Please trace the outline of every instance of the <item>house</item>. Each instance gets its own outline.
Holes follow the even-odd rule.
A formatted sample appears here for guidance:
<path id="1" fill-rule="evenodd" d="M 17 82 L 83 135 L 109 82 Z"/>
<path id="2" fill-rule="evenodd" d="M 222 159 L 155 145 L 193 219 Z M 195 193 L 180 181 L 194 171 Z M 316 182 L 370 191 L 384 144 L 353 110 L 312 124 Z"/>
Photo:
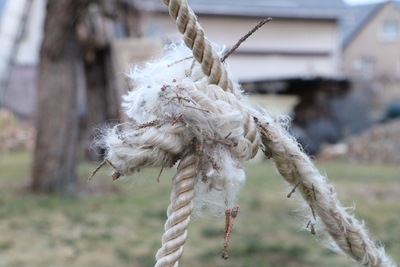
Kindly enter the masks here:
<path id="1" fill-rule="evenodd" d="M 231 47 L 263 18 L 272 17 L 273 21 L 263 27 L 244 43 L 227 60 L 231 70 L 239 80 L 245 83 L 249 82 L 304 77 L 316 77 L 335 78 L 340 76 L 341 60 L 340 35 L 338 23 L 341 11 L 345 6 L 342 1 L 334 0 L 259 0 L 255 1 L 237 0 L 233 1 L 225 0 L 188 0 L 189 4 L 195 12 L 209 40 Z M 160 0 L 137 1 L 131 0 L 142 12 L 142 31 L 144 36 L 163 36 L 165 41 L 173 41 L 181 39 L 181 36 L 167 12 L 165 5 Z"/>
<path id="2" fill-rule="evenodd" d="M 343 42 L 343 60 L 344 72 L 353 78 L 366 79 L 370 80 L 374 79 L 383 80 L 381 79 L 400 80 L 400 1 L 389 1 L 381 3 L 369 5 L 355 6 L 349 9 L 345 17 L 344 26 L 345 31 Z"/>
<path id="3" fill-rule="evenodd" d="M 379 120 L 383 118 L 388 111 L 389 107 L 395 103 L 397 107 L 400 102 L 400 1 L 389 1 L 377 4 L 356 6 L 349 8 L 343 19 L 344 36 L 343 41 L 343 71 L 353 82 L 355 88 L 359 88 L 364 96 L 369 96 L 373 109 L 373 120 Z"/>
<path id="4" fill-rule="evenodd" d="M 31 118 L 35 109 L 36 83 L 36 69 L 39 59 L 39 50 L 41 42 L 43 29 L 42 26 L 44 20 L 46 0 L 29 0 L 11 1 L 1 0 L 0 3 L 0 98 L 0 106 L 10 108 L 15 113 L 26 118 Z"/>
<path id="5" fill-rule="evenodd" d="M 272 17 L 272 21 L 260 29 L 238 48 L 226 61 L 234 75 L 242 84 L 244 90 L 255 93 L 271 94 L 267 97 L 254 96 L 255 101 L 273 114 L 283 111 L 291 114 L 293 121 L 292 128 L 299 140 L 310 154 L 316 154 L 322 141 L 335 142 L 341 137 L 341 131 L 333 117 L 330 102 L 337 97 L 340 97 L 348 91 L 349 83 L 343 76 L 341 70 L 342 65 L 340 19 L 347 6 L 340 0 L 257 0 L 253 1 L 239 0 L 188 0 L 189 4 L 196 14 L 209 40 L 231 47 L 263 18 Z M 162 1 L 154 0 L 142 1 L 126 0 L 142 10 L 141 27 L 144 36 L 163 36 L 165 42 L 180 40 L 181 36 Z"/>
<path id="6" fill-rule="evenodd" d="M 239 47 L 227 60 L 233 74 L 243 84 L 243 88 L 251 92 L 268 93 L 281 97 L 291 97 L 291 101 L 270 101 L 267 105 L 267 110 L 273 113 L 274 108 L 281 108 L 284 102 L 286 112 L 294 110 L 293 117 L 294 124 L 300 127 L 303 135 L 319 144 L 323 140 L 335 141 L 339 135 L 332 118 L 329 102 L 337 96 L 347 92 L 348 83 L 341 73 L 341 42 L 339 23 L 345 4 L 340 0 L 256 0 L 252 1 L 242 0 L 188 0 L 189 4 L 198 16 L 200 22 L 209 40 L 231 47 L 263 18 L 272 17 L 273 21 L 264 26 Z M 127 9 L 137 10 L 133 13 L 140 18 L 136 20 L 140 37 L 161 40 L 165 43 L 182 39 L 181 35 L 168 14 L 166 7 L 161 0 L 119 0 L 127 5 Z M 126 43 L 119 44 L 115 50 L 115 58 L 129 58 L 128 50 L 135 50 Z M 124 25 L 115 25 L 116 38 L 126 38 L 131 36 Z M 315 148 L 307 150 L 314 154 Z M 116 69 L 116 74 L 124 70 Z M 316 128 L 320 131 L 312 130 Z"/>

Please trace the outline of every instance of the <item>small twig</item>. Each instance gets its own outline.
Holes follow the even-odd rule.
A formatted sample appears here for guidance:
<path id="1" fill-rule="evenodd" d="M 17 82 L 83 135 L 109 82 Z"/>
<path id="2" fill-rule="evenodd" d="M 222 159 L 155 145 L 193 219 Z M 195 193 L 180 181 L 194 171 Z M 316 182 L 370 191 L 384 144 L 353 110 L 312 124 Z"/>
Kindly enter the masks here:
<path id="1" fill-rule="evenodd" d="M 229 138 L 229 136 L 233 133 L 231 132 L 227 134 L 224 138 L 225 139 Z"/>
<path id="2" fill-rule="evenodd" d="M 183 113 L 179 115 L 171 122 L 172 127 L 174 125 L 183 118 L 184 114 Z"/>
<path id="3" fill-rule="evenodd" d="M 287 194 L 287 198 L 290 198 L 291 197 L 293 193 L 295 193 L 296 188 L 302 183 L 300 182 L 298 182 L 292 190 Z"/>
<path id="4" fill-rule="evenodd" d="M 235 147 L 239 144 L 235 141 L 230 139 L 227 139 L 223 138 L 225 139 L 220 139 L 212 140 L 216 143 L 217 143 L 221 144 L 230 148 Z"/>
<path id="5" fill-rule="evenodd" d="M 120 178 L 121 176 L 122 175 L 118 172 L 115 172 L 111 175 L 112 179 L 112 180 L 116 180 Z"/>
<path id="6" fill-rule="evenodd" d="M 112 180 L 116 180 L 121 177 L 121 173 L 118 170 L 115 165 L 114 165 L 107 159 L 103 160 L 108 163 L 110 166 L 116 170 L 116 172 L 115 172 L 111 175 L 112 179 Z"/>
<path id="7" fill-rule="evenodd" d="M 186 57 L 182 59 L 176 61 L 170 64 L 167 64 L 167 67 L 170 67 L 174 65 L 185 61 L 193 58 L 193 56 L 190 56 Z"/>
<path id="8" fill-rule="evenodd" d="M 248 39 L 251 35 L 268 22 L 272 20 L 272 18 L 270 17 L 260 21 L 256 26 L 245 35 L 230 49 L 229 49 L 221 59 L 221 62 L 224 62 L 239 46 Z"/>
<path id="9" fill-rule="evenodd" d="M 149 127 L 157 125 L 160 121 L 158 120 L 155 120 L 141 124 L 135 126 L 135 129 L 138 130 L 140 129 Z"/>
<path id="10" fill-rule="evenodd" d="M 201 111 L 206 113 L 210 113 L 210 111 L 208 110 L 203 109 L 191 106 L 183 105 L 181 106 L 185 107 L 190 108 Z"/>
<path id="11" fill-rule="evenodd" d="M 224 259 L 228 259 L 228 247 L 231 233 L 232 233 L 234 221 L 237 216 L 239 207 L 237 206 L 232 209 L 226 209 L 225 214 L 225 227 L 224 240 L 222 258 Z"/>
<path id="12" fill-rule="evenodd" d="M 185 74 L 187 78 L 188 77 L 192 76 L 192 73 L 195 66 L 196 60 L 193 60 L 192 64 L 189 70 L 185 70 Z"/>
<path id="13" fill-rule="evenodd" d="M 307 229 L 309 228 L 310 229 L 310 233 L 313 235 L 317 234 L 316 233 L 315 226 L 312 222 L 311 224 L 311 220 L 310 220 L 307 225 L 306 228 Z"/>
<path id="14" fill-rule="evenodd" d="M 314 201 L 317 201 L 317 198 L 314 186 L 314 184 L 312 184 L 312 190 L 314 198 Z"/>
<path id="15" fill-rule="evenodd" d="M 317 220 L 316 214 L 314 209 L 311 204 L 309 206 L 312 212 L 312 213 L 314 220 Z"/>
<path id="16" fill-rule="evenodd" d="M 113 173 L 111 177 L 112 177 L 112 180 L 114 180 L 118 179 L 121 175 L 121 173 L 117 171 L 117 168 L 107 159 L 104 159 L 95 169 L 89 177 L 88 176 L 87 182 L 89 182 L 100 169 L 101 168 L 106 164 L 108 164 L 116 170 L 116 172 Z"/>
<path id="17" fill-rule="evenodd" d="M 311 224 L 310 227 L 310 232 L 312 235 L 316 235 L 316 232 L 314 224 Z"/>
<path id="18" fill-rule="evenodd" d="M 225 223 L 224 238 L 223 249 L 222 258 L 224 259 L 228 259 L 228 240 L 227 242 L 228 236 L 228 232 L 230 227 L 231 221 L 230 223 L 231 215 L 231 210 L 227 208 L 225 211 Z"/>
<path id="19" fill-rule="evenodd" d="M 94 176 L 107 162 L 106 160 L 103 160 L 93 171 L 91 175 L 88 177 L 87 182 L 91 182 L 90 181 Z"/>
<path id="20" fill-rule="evenodd" d="M 157 177 L 157 182 L 159 183 L 160 182 L 160 178 L 164 169 L 164 166 L 162 166 L 159 173 Z"/>

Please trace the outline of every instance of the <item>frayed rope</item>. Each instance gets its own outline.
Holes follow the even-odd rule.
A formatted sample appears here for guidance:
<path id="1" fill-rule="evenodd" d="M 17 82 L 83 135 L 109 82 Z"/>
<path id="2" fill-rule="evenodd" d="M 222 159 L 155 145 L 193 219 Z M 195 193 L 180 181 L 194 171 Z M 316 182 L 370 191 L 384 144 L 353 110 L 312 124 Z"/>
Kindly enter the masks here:
<path id="1" fill-rule="evenodd" d="M 136 87 L 124 97 L 124 107 L 129 121 L 108 130 L 101 141 L 107 152 L 106 161 L 110 163 L 118 176 L 129 175 L 145 167 L 171 167 L 179 160 L 178 171 L 173 180 L 173 188 L 161 249 L 157 253 L 157 266 L 173 266 L 182 255 L 184 243 L 187 237 L 187 227 L 192 213 L 198 213 L 205 208 L 220 215 L 226 210 L 234 210 L 236 206 L 236 196 L 245 180 L 243 162 L 255 156 L 260 145 L 265 154 L 273 158 L 280 173 L 289 183 L 295 187 L 288 197 L 298 189 L 310 208 L 309 227 L 312 233 L 319 231 L 327 231 L 341 250 L 361 264 L 368 266 L 395 266 L 385 254 L 383 248 L 377 247 L 361 224 L 339 204 L 333 189 L 317 171 L 308 157 L 285 129 L 286 121 L 275 120 L 262 110 L 255 110 L 243 100 L 239 101 L 233 93 L 223 91 L 219 86 L 209 84 L 199 65 L 189 60 L 178 60 L 188 56 L 191 51 L 182 45 L 174 45 L 166 48 L 166 55 L 162 58 L 135 69 L 130 75 Z M 234 82 L 233 89 L 238 94 L 240 87 Z"/>
<path id="2" fill-rule="evenodd" d="M 226 209 L 227 226 L 224 245 L 225 250 L 232 228 L 232 220 L 237 214 L 235 203 L 237 194 L 245 179 L 243 162 L 255 156 L 260 147 L 266 155 L 272 157 L 280 174 L 294 188 L 288 197 L 298 189 L 310 210 L 310 218 L 307 225 L 312 233 L 319 231 L 326 231 L 339 249 L 359 263 L 368 266 L 396 266 L 385 253 L 383 248 L 375 244 L 363 225 L 340 204 L 333 189 L 316 169 L 309 158 L 287 131 L 281 121 L 272 119 L 265 111 L 252 109 L 243 99 L 240 93 L 240 86 L 228 79 L 228 73 L 219 60 L 223 52 L 217 53 L 206 38 L 193 12 L 184 0 L 162 0 L 168 5 L 171 17 L 176 20 L 178 28 L 184 37 L 184 42 L 192 51 L 180 45 L 169 46 L 164 57 L 134 70 L 131 75 L 135 88 L 125 96 L 123 106 L 130 121 L 106 131 L 101 143 L 107 150 L 106 161 L 115 169 L 114 178 L 131 174 L 143 167 L 170 167 L 179 161 L 177 173 L 174 178 L 170 204 L 167 211 L 168 219 L 165 225 L 165 232 L 162 238 L 162 246 L 156 254 L 156 267 L 176 266 L 183 253 L 183 246 L 187 238 L 187 229 L 191 214 L 206 207 L 220 214 Z M 191 60 L 191 52 L 196 61 Z M 227 256 L 226 250 L 222 256 Z"/>

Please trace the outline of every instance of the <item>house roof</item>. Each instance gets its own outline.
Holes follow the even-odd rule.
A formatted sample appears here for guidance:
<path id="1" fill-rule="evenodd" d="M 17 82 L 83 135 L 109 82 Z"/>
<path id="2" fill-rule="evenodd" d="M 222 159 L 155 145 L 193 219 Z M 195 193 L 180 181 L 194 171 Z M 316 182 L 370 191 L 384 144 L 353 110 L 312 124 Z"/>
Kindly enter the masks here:
<path id="1" fill-rule="evenodd" d="M 400 10 L 400 0 L 396 0 L 394 1 L 389 1 L 380 3 L 372 4 L 351 6 L 344 12 L 341 20 L 342 38 L 342 43 L 343 47 L 346 47 L 364 27 L 379 11 L 385 4 L 390 3 L 394 4 Z"/>
<path id="2" fill-rule="evenodd" d="M 214 15 L 268 17 L 300 19 L 323 19 L 334 20 L 339 19 L 345 5 L 342 0 L 257 0 L 188 0 L 188 2 L 196 14 Z M 167 10 L 161 0 L 125 0 L 134 4 L 140 9 L 163 12 Z"/>
<path id="3" fill-rule="evenodd" d="M 379 10 L 385 3 L 379 3 L 377 4 L 358 5 L 349 7 L 344 13 L 341 21 L 342 37 L 342 43 L 343 47 L 347 46 L 351 41 L 365 25 Z"/>

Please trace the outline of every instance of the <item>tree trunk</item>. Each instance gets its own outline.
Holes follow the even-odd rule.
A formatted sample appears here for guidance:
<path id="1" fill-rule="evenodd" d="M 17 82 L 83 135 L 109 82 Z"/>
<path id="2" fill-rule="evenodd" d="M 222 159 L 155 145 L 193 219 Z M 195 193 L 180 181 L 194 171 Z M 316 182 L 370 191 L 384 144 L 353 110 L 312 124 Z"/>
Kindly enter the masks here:
<path id="1" fill-rule="evenodd" d="M 75 18 L 84 1 L 74 0 L 48 0 L 44 37 L 40 53 L 40 63 L 38 81 L 38 103 L 36 129 L 37 127 L 37 136 L 34 157 L 31 188 L 34 192 L 51 193 L 62 193 L 73 194 L 77 188 L 76 161 L 76 149 L 78 138 L 78 122 L 76 80 L 76 67 L 79 57 L 79 49 L 75 29 Z"/>
<path id="2" fill-rule="evenodd" d="M 117 90 L 113 75 L 114 68 L 111 65 L 111 57 L 109 48 L 105 48 L 94 51 L 95 57 L 91 62 L 87 60 L 84 62 L 86 82 L 87 106 L 87 128 L 90 133 L 90 138 L 91 142 L 95 138 L 93 128 L 103 128 L 105 123 L 109 126 L 118 122 L 119 114 L 119 98 L 120 96 Z M 100 147 L 93 144 L 90 145 L 90 154 L 91 160 L 100 161 L 103 159 L 104 153 Z"/>

